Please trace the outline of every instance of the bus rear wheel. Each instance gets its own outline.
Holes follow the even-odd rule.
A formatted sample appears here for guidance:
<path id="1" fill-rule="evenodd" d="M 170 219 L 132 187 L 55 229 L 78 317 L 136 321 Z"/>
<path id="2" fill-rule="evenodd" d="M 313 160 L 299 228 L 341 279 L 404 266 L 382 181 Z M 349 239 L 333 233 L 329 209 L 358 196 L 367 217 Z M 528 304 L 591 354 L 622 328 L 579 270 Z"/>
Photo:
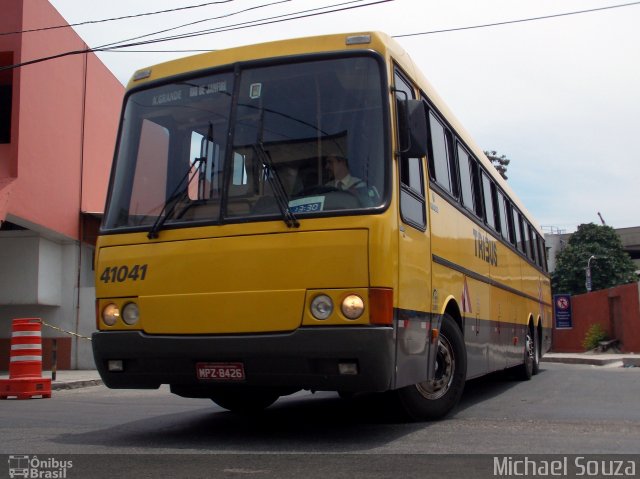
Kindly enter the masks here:
<path id="1" fill-rule="evenodd" d="M 532 373 L 535 375 L 539 373 L 540 367 L 540 361 L 541 355 L 540 348 L 541 350 L 540 336 L 536 327 L 533 331 L 534 351 L 534 357 Z"/>
<path id="2" fill-rule="evenodd" d="M 522 381 L 530 380 L 534 372 L 536 360 L 536 352 L 537 344 L 536 344 L 534 331 L 528 327 L 525 338 L 525 342 L 523 363 L 519 367 L 519 376 Z"/>
<path id="3" fill-rule="evenodd" d="M 463 392 L 466 378 L 466 351 L 462 333 L 451 316 L 445 313 L 439 336 L 435 377 L 434 381 L 426 381 L 402 388 L 397 391 L 398 398 L 406 413 L 412 420 L 428 420 L 442 418 L 457 404 Z"/>
<path id="4" fill-rule="evenodd" d="M 219 406 L 232 412 L 244 414 L 251 414 L 260 412 L 267 408 L 277 401 L 281 394 L 268 389 L 250 388 L 235 388 L 233 389 L 226 389 L 217 391 L 211 394 L 210 399 Z"/>

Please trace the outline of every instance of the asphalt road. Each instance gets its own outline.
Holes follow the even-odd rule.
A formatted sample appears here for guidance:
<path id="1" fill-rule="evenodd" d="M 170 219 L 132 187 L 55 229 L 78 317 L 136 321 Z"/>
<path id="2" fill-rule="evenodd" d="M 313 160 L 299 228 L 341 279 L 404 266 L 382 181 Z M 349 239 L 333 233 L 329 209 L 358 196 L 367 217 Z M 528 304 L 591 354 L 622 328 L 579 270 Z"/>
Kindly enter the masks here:
<path id="1" fill-rule="evenodd" d="M 613 368 L 543 363 L 540 374 L 524 383 L 504 373 L 469 382 L 461 403 L 450 417 L 437 422 L 415 423 L 400 422 L 391 404 L 376 396 L 344 401 L 332 393 L 299 393 L 281 399 L 259 417 L 245 417 L 226 412 L 207 400 L 178 398 L 164 388 L 158 391 L 110 390 L 102 386 L 54 392 L 52 399 L 12 400 L 0 401 L 0 454 L 56 455 L 95 454 L 100 456 L 84 456 L 73 472 L 79 473 L 87 462 L 89 477 L 98 477 L 133 457 L 119 454 L 136 454 L 136 461 L 125 469 L 136 473 L 127 477 L 159 477 L 151 470 L 167 471 L 176 466 L 186 475 L 172 474 L 176 477 L 212 477 L 389 477 L 402 470 L 401 477 L 430 477 L 428 471 L 463 467 L 469 457 L 435 458 L 424 454 L 484 454 L 487 467 L 491 466 L 491 456 L 527 454 L 635 454 L 640 453 L 640 368 Z M 475 464 L 472 459 L 469 463 L 469 477 L 484 477 Z M 187 474 L 186 468 L 198 466 Z"/>

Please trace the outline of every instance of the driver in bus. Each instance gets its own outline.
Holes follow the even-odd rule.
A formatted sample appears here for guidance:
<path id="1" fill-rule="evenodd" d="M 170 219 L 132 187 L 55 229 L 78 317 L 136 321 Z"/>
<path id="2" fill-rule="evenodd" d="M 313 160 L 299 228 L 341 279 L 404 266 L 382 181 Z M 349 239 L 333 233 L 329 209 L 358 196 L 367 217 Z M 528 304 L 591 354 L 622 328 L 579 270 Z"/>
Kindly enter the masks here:
<path id="1" fill-rule="evenodd" d="M 326 160 L 326 168 L 333 178 L 324 185 L 329 186 L 341 190 L 349 190 L 366 186 L 364 182 L 360 179 L 351 175 L 348 166 L 348 160 L 344 157 L 336 155 L 329 155 Z"/>

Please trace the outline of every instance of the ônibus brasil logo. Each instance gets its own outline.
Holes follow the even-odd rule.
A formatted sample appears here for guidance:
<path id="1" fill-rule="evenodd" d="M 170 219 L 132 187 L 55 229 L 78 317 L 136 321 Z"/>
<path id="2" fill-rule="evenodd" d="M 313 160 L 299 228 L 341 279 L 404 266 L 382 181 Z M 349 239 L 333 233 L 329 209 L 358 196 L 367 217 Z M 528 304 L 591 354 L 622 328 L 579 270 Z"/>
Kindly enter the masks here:
<path id="1" fill-rule="evenodd" d="M 66 479 L 68 469 L 72 469 L 73 465 L 71 460 L 60 460 L 52 457 L 42 458 L 38 458 L 38 456 L 20 455 L 10 455 L 8 460 L 9 474 L 10 478 L 47 479 Z"/>

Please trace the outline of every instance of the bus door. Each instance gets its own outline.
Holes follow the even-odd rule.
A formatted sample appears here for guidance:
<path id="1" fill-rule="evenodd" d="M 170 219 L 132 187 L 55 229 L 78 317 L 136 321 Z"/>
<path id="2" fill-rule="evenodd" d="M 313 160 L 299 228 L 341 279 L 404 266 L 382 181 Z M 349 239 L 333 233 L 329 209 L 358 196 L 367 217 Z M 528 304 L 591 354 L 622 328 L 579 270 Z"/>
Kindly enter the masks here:
<path id="1" fill-rule="evenodd" d="M 426 380 L 428 371 L 431 322 L 431 260 L 430 235 L 427 223 L 425 161 L 423 156 L 419 157 L 415 152 L 402 153 L 402 146 L 396 164 L 399 183 L 399 221 L 398 292 L 397 327 L 396 388 Z M 416 98 L 409 82 L 397 71 L 395 77 L 396 103 L 396 112 L 399 116 L 407 113 L 401 103 Z M 399 136 L 404 135 L 402 121 L 397 121 Z M 426 150 L 426 132 L 424 149 Z M 401 146 L 403 141 L 399 139 Z"/>

